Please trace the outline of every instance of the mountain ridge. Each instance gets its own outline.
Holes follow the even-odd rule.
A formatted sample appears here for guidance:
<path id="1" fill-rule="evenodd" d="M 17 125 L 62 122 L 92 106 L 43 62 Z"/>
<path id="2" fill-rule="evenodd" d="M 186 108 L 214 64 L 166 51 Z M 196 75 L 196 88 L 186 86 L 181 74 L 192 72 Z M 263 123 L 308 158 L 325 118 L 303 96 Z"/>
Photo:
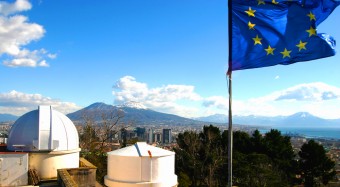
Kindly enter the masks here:
<path id="1" fill-rule="evenodd" d="M 149 109 L 137 102 L 131 102 L 116 106 L 107 104 L 100 102 L 89 104 L 88 106 L 67 115 L 72 121 L 77 122 L 84 120 L 84 117 L 91 118 L 97 121 L 101 121 L 101 114 L 111 114 L 114 112 L 119 112 L 124 114 L 124 118 L 121 118 L 121 123 L 129 124 L 133 123 L 141 125 L 201 125 L 210 123 L 211 124 L 223 124 L 227 125 L 228 120 L 228 116 L 223 114 L 216 114 L 204 117 L 192 118 L 187 118 L 176 115 L 159 112 Z M 233 116 L 233 124 L 256 126 L 289 127 L 340 127 L 340 119 L 324 119 L 313 115 L 307 112 L 299 112 L 288 116 L 275 116 L 271 117 L 267 116 L 259 116 L 253 115 L 243 116 L 237 115 Z M 14 121 L 19 117 L 9 114 L 0 114 L 0 122 Z"/>
<path id="2" fill-rule="evenodd" d="M 238 124 L 246 125 L 269 126 L 302 127 L 309 126 L 314 127 L 318 125 L 320 127 L 340 127 L 340 119 L 324 119 L 313 115 L 307 112 L 298 112 L 292 115 L 284 116 L 275 116 L 271 117 L 267 116 L 258 116 L 254 115 L 242 116 L 237 115 L 233 116 L 233 123 Z M 227 123 L 228 119 L 228 115 L 220 114 L 209 115 L 211 116 L 201 117 L 195 118 L 193 119 L 209 122 L 223 123 Z"/>
<path id="3" fill-rule="evenodd" d="M 75 112 L 66 115 L 73 121 L 81 121 L 84 115 L 90 115 L 96 119 L 94 120 L 101 120 L 99 114 L 103 113 L 108 114 L 118 112 L 123 112 L 124 116 L 121 120 L 121 123 L 134 123 L 142 125 L 150 125 L 154 124 L 169 125 L 194 125 L 203 124 L 203 122 L 198 121 L 191 119 L 182 117 L 172 114 L 168 114 L 159 112 L 136 105 L 117 105 L 119 106 L 108 105 L 104 103 L 94 103 L 86 107 Z M 137 107 L 130 107 L 135 106 Z"/>
<path id="4" fill-rule="evenodd" d="M 19 116 L 17 116 L 10 114 L 0 114 L 0 122 L 14 121 L 19 118 L 17 117 Z"/>

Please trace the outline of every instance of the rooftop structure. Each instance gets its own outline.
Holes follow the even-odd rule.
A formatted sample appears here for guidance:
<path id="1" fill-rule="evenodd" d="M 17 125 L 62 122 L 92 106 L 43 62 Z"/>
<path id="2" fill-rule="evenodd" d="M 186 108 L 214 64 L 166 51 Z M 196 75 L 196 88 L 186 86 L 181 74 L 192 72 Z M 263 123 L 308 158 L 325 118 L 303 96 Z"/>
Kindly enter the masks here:
<path id="1" fill-rule="evenodd" d="M 13 151 L 25 151 L 29 152 L 34 151 L 53 151 L 51 152 L 78 150 L 79 148 L 79 142 L 78 133 L 72 121 L 67 117 L 63 114 L 55 110 L 53 110 L 51 106 L 39 106 L 38 110 L 35 110 L 27 113 L 20 117 L 13 125 L 9 134 L 7 145 L 7 149 Z"/>
<path id="2" fill-rule="evenodd" d="M 26 173 L 19 176 L 13 174 L 13 180 L 8 180 L 8 177 L 4 177 L 0 176 L 0 186 L 15 186 L 26 185 L 28 184 L 27 175 L 30 171 L 34 171 L 39 179 L 46 180 L 57 179 L 57 169 L 68 168 L 79 168 L 79 151 L 80 153 L 78 133 L 74 125 L 70 119 L 60 112 L 53 110 L 51 106 L 39 106 L 38 109 L 27 113 L 20 117 L 13 125 L 10 131 L 7 142 L 7 149 L 11 152 L 4 153 L 0 153 L 0 167 L 2 162 L 14 166 L 6 168 L 6 173 Z M 22 151 L 23 154 L 14 154 Z"/>
<path id="3" fill-rule="evenodd" d="M 168 187 L 177 186 L 177 176 L 174 169 L 175 163 L 175 154 L 176 153 L 159 148 L 149 145 L 144 142 L 139 142 L 134 145 L 110 152 L 108 154 L 108 172 L 105 178 L 105 185 L 112 187 L 145 187 L 149 186 L 158 187 L 162 187 L 166 186 Z"/>

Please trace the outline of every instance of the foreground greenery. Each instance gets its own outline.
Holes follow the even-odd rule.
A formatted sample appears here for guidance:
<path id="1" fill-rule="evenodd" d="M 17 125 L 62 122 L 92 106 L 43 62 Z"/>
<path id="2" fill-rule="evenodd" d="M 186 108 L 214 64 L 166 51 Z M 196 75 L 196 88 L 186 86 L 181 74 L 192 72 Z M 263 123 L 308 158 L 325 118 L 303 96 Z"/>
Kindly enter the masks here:
<path id="1" fill-rule="evenodd" d="M 296 184 L 303 184 L 307 187 L 312 187 L 321 184 L 327 184 L 335 175 L 334 167 L 335 163 L 327 158 L 323 146 L 316 143 L 312 140 L 302 146 L 299 156 L 295 155 L 290 141 L 290 137 L 281 135 L 280 131 L 272 129 L 263 136 L 256 130 L 252 135 L 239 131 L 233 132 L 233 185 L 242 187 L 273 186 L 292 186 Z M 179 134 L 177 139 L 178 147 L 174 149 L 176 153 L 176 172 L 179 181 L 179 185 L 184 187 L 189 186 L 227 186 L 227 176 L 228 160 L 227 156 L 228 136 L 228 131 L 221 132 L 217 127 L 210 125 L 204 127 L 202 133 L 197 133 L 188 131 Z"/>
<path id="2" fill-rule="evenodd" d="M 82 120 L 82 131 L 79 138 L 80 140 L 81 156 L 88 160 L 97 167 L 96 174 L 96 179 L 99 183 L 104 184 L 104 176 L 107 175 L 107 152 L 111 150 L 111 144 L 112 139 L 117 132 L 117 125 L 123 117 L 123 113 L 114 111 L 109 111 L 105 113 L 97 109 L 89 113 L 83 113 Z"/>

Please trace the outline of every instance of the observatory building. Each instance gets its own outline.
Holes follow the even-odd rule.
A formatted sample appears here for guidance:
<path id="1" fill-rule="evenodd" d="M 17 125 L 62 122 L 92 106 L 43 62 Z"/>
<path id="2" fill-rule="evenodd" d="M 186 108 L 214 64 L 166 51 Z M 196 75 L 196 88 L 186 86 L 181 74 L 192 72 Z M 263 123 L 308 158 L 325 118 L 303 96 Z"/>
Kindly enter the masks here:
<path id="1" fill-rule="evenodd" d="M 83 158 L 79 158 L 79 139 L 77 130 L 72 121 L 63 114 L 55 110 L 50 106 L 39 106 L 38 109 L 27 113 L 20 117 L 13 125 L 9 133 L 7 141 L 7 151 L 0 153 L 0 187 L 5 186 L 17 186 L 38 185 L 47 181 L 55 181 L 55 186 L 80 186 L 93 187 L 97 186 L 96 180 L 96 170 L 97 168 Z M 177 186 L 177 176 L 175 173 L 175 153 L 149 145 L 144 142 L 139 142 L 134 145 L 113 151 L 108 153 L 108 158 L 107 174 L 104 180 L 105 184 L 109 187 L 172 187 Z"/>
<path id="2" fill-rule="evenodd" d="M 176 153 L 159 148 L 149 145 L 144 142 L 139 142 L 134 145 L 110 152 L 108 154 L 108 172 L 105 178 L 105 185 L 109 187 L 147 187 L 151 186 L 156 187 L 172 187 L 177 186 L 177 175 L 175 175 L 175 154 Z"/>
<path id="3" fill-rule="evenodd" d="M 0 176 L 0 186 L 12 186 L 27 185 L 27 174 L 29 170 L 34 170 L 41 180 L 49 180 L 57 178 L 57 169 L 68 168 L 79 168 L 79 151 L 80 153 L 78 133 L 72 121 L 63 114 L 55 110 L 53 110 L 51 106 L 39 106 L 38 109 L 27 113 L 20 117 L 13 125 L 10 131 L 7 142 L 7 149 L 10 152 L 0 153 L 0 172 L 4 174 L 7 172 L 8 176 Z"/>

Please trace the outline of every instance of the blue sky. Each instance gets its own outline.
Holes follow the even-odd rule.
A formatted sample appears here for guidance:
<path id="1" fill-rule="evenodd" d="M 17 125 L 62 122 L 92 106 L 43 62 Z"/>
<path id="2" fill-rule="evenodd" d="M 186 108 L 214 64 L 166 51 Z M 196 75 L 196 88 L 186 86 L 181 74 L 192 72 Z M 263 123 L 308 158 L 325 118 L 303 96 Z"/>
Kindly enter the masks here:
<path id="1" fill-rule="evenodd" d="M 211 114 L 228 112 L 228 97 L 225 73 L 227 69 L 228 49 L 228 32 L 227 1 L 217 0 L 176 0 L 168 1 L 150 0 L 144 1 L 134 0 L 72 1 L 60 0 L 56 1 L 38 0 L 19 0 L 15 1 L 0 1 L 0 85 L 0 113 L 19 115 L 37 108 L 37 105 L 52 105 L 58 110 L 64 113 L 69 113 L 96 102 L 118 105 L 125 102 L 134 101 L 154 110 L 189 117 L 205 116 Z M 302 62 L 287 66 L 277 66 L 233 72 L 233 115 L 264 115 L 269 116 L 288 115 L 301 111 L 305 111 L 324 118 L 340 118 L 340 54 L 336 56 L 308 62 Z M 339 22 L 340 8 L 338 8 L 318 28 L 318 32 L 325 32 L 340 40 Z"/>

